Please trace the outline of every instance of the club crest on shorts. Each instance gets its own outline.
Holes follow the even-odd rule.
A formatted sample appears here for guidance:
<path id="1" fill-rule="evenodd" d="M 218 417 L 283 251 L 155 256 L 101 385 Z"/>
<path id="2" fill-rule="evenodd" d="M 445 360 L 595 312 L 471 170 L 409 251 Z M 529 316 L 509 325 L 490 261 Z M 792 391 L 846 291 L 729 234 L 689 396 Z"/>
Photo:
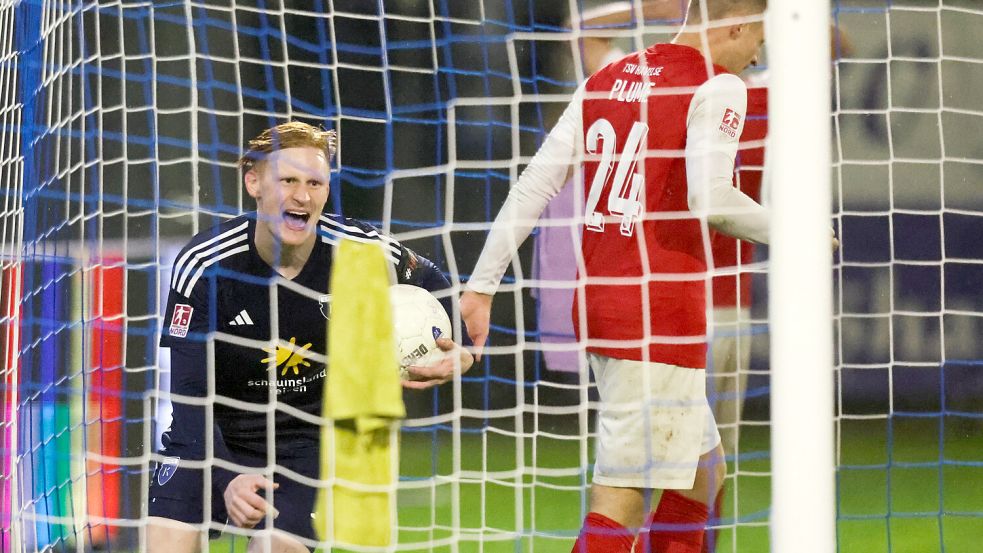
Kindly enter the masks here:
<path id="1" fill-rule="evenodd" d="M 169 329 L 169 335 L 177 337 L 186 338 L 190 325 L 193 309 L 190 305 L 184 304 L 176 304 L 173 313 Z"/>
<path id="2" fill-rule="evenodd" d="M 326 320 L 330 320 L 330 295 L 326 294 L 321 294 L 323 295 L 319 295 L 318 300 L 321 313 Z"/>
<path id="3" fill-rule="evenodd" d="M 157 484 L 162 486 L 168 482 L 175 473 L 180 461 L 180 457 L 165 457 L 159 464 L 157 474 Z"/>

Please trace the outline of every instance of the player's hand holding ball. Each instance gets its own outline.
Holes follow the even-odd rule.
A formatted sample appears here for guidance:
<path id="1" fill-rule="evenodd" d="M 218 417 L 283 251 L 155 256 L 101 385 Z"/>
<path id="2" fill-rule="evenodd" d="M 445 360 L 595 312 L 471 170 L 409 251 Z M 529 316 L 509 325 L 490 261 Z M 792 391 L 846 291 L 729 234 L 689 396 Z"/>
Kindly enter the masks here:
<path id="1" fill-rule="evenodd" d="M 405 388 L 424 389 L 445 383 L 452 379 L 459 365 L 462 374 L 470 368 L 474 360 L 472 355 L 449 338 L 451 326 L 449 318 L 443 307 L 435 297 L 424 288 L 401 284 L 391 287 L 391 297 L 402 384 Z"/>
<path id="2" fill-rule="evenodd" d="M 274 490 L 280 486 L 258 474 L 240 474 L 230 482 L 223 494 L 227 512 L 231 521 L 235 526 L 243 528 L 252 528 L 262 521 L 269 510 L 275 519 L 280 513 L 262 497 L 257 493 L 259 489 Z"/>
<path id="3" fill-rule="evenodd" d="M 456 369 L 455 358 L 459 360 L 461 374 L 467 372 L 473 364 L 474 359 L 471 353 L 448 338 L 438 338 L 435 343 L 443 353 L 443 357 L 434 364 L 426 366 L 419 366 L 409 365 L 405 367 L 406 375 L 402 383 L 405 388 L 418 389 L 425 389 L 448 382 L 453 378 Z"/>

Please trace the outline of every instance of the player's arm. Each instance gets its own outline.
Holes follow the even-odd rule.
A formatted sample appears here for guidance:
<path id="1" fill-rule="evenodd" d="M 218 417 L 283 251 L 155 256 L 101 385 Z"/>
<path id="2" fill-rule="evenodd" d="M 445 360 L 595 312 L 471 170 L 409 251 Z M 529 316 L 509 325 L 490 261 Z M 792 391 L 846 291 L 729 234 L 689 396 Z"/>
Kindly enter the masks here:
<path id="1" fill-rule="evenodd" d="M 697 90 L 691 103 L 687 123 L 687 140 L 685 153 L 688 187 L 688 205 L 695 213 L 706 214 L 709 225 L 719 231 L 737 238 L 760 243 L 768 243 L 770 222 L 767 210 L 733 186 L 734 164 L 746 112 L 747 93 L 745 84 L 736 75 L 724 74 L 711 78 Z"/>
<path id="2" fill-rule="evenodd" d="M 395 273 L 396 281 L 401 284 L 408 284 L 420 287 L 432 292 L 445 290 L 451 287 L 450 282 L 436 264 L 405 246 L 394 238 L 384 233 L 369 223 L 355 219 L 331 214 L 321 218 L 326 225 L 323 230 L 328 241 L 336 244 L 339 240 L 347 238 L 362 242 L 374 242 L 381 246 L 386 257 L 392 265 Z"/>
<path id="3" fill-rule="evenodd" d="M 429 259 L 400 244 L 401 255 L 396 266 L 397 283 L 408 284 L 420 287 L 432 292 L 445 290 L 451 287 L 450 282 L 441 270 Z M 450 314 L 450 310 L 445 304 L 445 308 Z"/>
<path id="4" fill-rule="evenodd" d="M 161 341 L 161 346 L 170 348 L 171 374 L 171 394 L 199 398 L 207 398 L 207 336 L 210 330 L 209 309 L 204 281 L 200 281 L 198 286 L 187 297 L 173 289 L 171 289 Z M 244 475 L 216 465 L 212 471 L 212 491 L 224 498 L 230 517 L 237 526 L 252 527 L 262 520 L 270 506 L 256 491 L 261 488 L 275 488 L 276 484 L 259 475 Z M 203 458 L 206 448 L 206 406 L 173 400 L 172 422 L 169 433 L 172 440 L 182 440 L 183 444 L 200 452 Z M 211 424 L 213 457 L 229 462 L 234 461 L 218 425 L 213 420 Z"/>
<path id="5" fill-rule="evenodd" d="M 205 280 L 201 280 L 195 288 L 186 295 L 172 287 L 169 293 L 168 304 L 161 336 L 160 346 L 170 348 L 170 394 L 204 399 L 207 395 L 207 373 L 208 369 L 206 342 L 210 330 L 209 303 L 204 288 Z M 170 436 L 205 454 L 205 431 L 206 419 L 204 406 L 174 400 Z M 213 453 L 216 457 L 228 460 L 232 459 L 218 426 L 212 421 Z M 221 492 L 236 475 L 223 468 L 213 472 L 213 487 Z"/>
<path id="6" fill-rule="evenodd" d="M 577 91 L 558 122 L 511 190 L 493 225 L 478 261 L 460 301 L 461 312 L 469 335 L 480 357 L 480 350 L 488 336 L 492 299 L 514 253 L 529 235 L 551 199 L 557 195 L 566 181 L 574 160 L 582 122 L 582 108 L 583 86 Z"/>
<path id="7" fill-rule="evenodd" d="M 170 347 L 171 380 L 171 394 L 201 398 L 207 397 L 207 353 L 205 343 L 186 340 Z M 205 452 L 206 426 L 205 407 L 174 400 L 171 432 L 180 434 L 181 438 L 193 442 L 189 445 L 200 446 L 200 451 Z M 229 462 L 232 458 L 218 425 L 212 422 L 213 456 Z M 215 466 L 212 477 L 213 489 L 221 494 L 237 474 L 224 468 Z"/>

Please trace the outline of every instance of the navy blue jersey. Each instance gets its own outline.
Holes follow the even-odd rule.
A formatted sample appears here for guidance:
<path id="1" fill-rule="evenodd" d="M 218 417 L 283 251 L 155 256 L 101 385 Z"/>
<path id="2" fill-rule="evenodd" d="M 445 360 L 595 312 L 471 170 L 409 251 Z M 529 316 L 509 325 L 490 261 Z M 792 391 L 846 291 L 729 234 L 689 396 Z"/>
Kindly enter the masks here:
<path id="1" fill-rule="evenodd" d="M 246 403 L 259 409 L 270 405 L 270 360 L 276 363 L 274 386 L 278 405 L 291 407 L 306 413 L 319 416 L 327 368 L 325 364 L 333 247 L 343 238 L 380 243 L 395 269 L 398 282 L 417 285 L 432 291 L 449 287 L 449 282 L 432 263 L 365 223 L 336 215 L 322 215 L 317 227 L 318 239 L 305 266 L 294 279 L 285 282 L 258 254 L 254 246 L 255 213 L 249 213 L 197 234 L 175 259 L 160 345 L 171 348 L 171 393 L 204 398 L 207 394 L 209 353 L 207 343 L 213 344 L 214 395 Z M 275 428 L 269 428 L 266 414 L 218 402 L 214 402 L 215 456 L 225 457 L 226 446 L 265 451 L 267 436 L 275 436 L 277 443 L 286 448 L 292 442 L 317 440 L 319 427 L 279 408 L 275 414 Z M 203 444 L 204 410 L 174 399 L 174 418 L 168 435 L 173 443 Z M 275 348 L 270 345 L 271 338 L 279 341 Z"/>

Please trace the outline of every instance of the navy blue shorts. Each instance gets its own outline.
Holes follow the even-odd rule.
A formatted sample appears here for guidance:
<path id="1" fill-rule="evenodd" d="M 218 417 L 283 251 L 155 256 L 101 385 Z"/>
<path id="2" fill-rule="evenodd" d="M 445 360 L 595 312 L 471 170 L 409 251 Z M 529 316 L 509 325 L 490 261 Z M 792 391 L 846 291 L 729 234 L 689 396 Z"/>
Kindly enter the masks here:
<path id="1" fill-rule="evenodd" d="M 203 481 L 203 469 L 188 468 L 182 461 L 189 459 L 202 459 L 200 448 L 169 440 L 165 433 L 164 447 L 159 453 L 167 459 L 158 462 L 151 479 L 149 495 L 148 515 L 193 524 L 204 524 Z M 273 504 L 280 516 L 274 520 L 274 528 L 308 540 L 316 540 L 312 522 L 317 488 L 308 486 L 289 477 L 278 469 L 283 467 L 309 478 L 318 479 L 319 462 L 317 445 L 310 442 L 298 444 L 279 444 L 273 481 L 280 485 L 273 493 Z M 254 449 L 237 448 L 229 445 L 236 464 L 252 467 L 266 466 L 266 455 L 255 452 L 263 448 L 263 444 L 256 444 Z M 224 526 L 228 521 L 222 490 L 213 489 L 211 499 L 211 520 Z M 254 529 L 265 528 L 265 518 Z M 219 532 L 211 531 L 210 536 L 216 538 Z"/>

